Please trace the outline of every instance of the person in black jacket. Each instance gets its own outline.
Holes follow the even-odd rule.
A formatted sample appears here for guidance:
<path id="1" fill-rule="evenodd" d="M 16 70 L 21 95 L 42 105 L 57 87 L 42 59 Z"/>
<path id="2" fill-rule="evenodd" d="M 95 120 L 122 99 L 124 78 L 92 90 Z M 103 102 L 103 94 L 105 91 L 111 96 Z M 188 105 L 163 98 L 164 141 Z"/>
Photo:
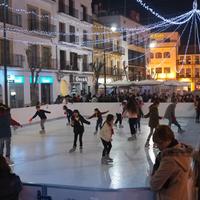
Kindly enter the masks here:
<path id="1" fill-rule="evenodd" d="M 18 176 L 11 172 L 11 169 L 8 164 L 6 160 L 3 156 L 0 156 L 0 199 L 3 200 L 18 200 L 18 198 L 19 194 L 22 189 L 22 184 L 20 179 L 19 176 Z"/>
<path id="2" fill-rule="evenodd" d="M 66 125 L 70 125 L 70 121 L 72 116 L 73 111 L 70 109 L 65 105 L 63 106 L 64 114 L 66 114 L 68 120 L 68 124 Z"/>
<path id="3" fill-rule="evenodd" d="M 74 139 L 73 148 L 69 151 L 70 153 L 75 151 L 76 149 L 78 136 L 79 136 L 80 148 L 81 151 L 83 147 L 82 138 L 84 131 L 84 123 L 86 124 L 90 124 L 90 122 L 86 120 L 83 116 L 81 116 L 78 110 L 74 110 L 72 115 L 71 124 L 73 128 L 74 134 Z"/>
<path id="4" fill-rule="evenodd" d="M 47 118 L 45 113 L 51 113 L 51 112 L 44 110 L 40 109 L 40 106 L 38 105 L 37 104 L 36 109 L 37 111 L 32 118 L 29 119 L 30 124 L 32 121 L 32 119 L 37 118 L 35 117 L 39 116 L 41 120 L 40 123 L 41 129 L 40 133 L 43 134 L 41 133 L 45 133 L 45 129 L 44 125 L 46 121 Z"/>

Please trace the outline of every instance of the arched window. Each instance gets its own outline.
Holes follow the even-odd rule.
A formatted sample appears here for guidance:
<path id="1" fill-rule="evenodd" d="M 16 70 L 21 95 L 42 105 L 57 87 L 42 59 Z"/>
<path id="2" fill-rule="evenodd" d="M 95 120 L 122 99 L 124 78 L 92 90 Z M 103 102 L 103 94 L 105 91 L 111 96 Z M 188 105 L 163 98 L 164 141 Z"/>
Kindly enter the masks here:
<path id="1" fill-rule="evenodd" d="M 164 58 L 170 58 L 170 52 L 164 52 Z"/>
<path id="2" fill-rule="evenodd" d="M 162 58 L 162 53 L 159 52 L 155 54 L 155 57 L 158 58 Z"/>

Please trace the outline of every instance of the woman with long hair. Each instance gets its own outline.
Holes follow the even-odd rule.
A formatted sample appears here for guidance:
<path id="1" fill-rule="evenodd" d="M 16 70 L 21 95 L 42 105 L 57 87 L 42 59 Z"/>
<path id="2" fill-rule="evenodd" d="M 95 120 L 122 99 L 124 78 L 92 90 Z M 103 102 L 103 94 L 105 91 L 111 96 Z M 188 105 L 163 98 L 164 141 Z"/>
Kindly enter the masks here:
<path id="1" fill-rule="evenodd" d="M 104 147 L 102 154 L 102 156 L 101 160 L 102 164 L 110 164 L 108 163 L 113 162 L 113 159 L 109 157 L 110 151 L 112 147 L 111 140 L 112 142 L 112 136 L 114 133 L 113 128 L 114 116 L 112 114 L 108 114 L 104 123 L 101 129 L 100 130 L 100 136 L 102 143 Z"/>

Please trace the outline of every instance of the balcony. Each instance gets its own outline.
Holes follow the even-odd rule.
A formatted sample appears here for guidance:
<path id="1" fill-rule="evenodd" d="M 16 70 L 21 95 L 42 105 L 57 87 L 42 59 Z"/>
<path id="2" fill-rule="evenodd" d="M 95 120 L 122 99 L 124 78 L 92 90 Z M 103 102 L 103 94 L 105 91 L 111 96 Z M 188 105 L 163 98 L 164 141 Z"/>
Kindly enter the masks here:
<path id="1" fill-rule="evenodd" d="M 82 42 L 81 46 L 91 48 L 93 47 L 93 41 L 91 40 L 82 40 Z"/>
<path id="2" fill-rule="evenodd" d="M 79 18 L 78 10 L 74 8 L 72 8 L 67 5 L 63 4 L 59 4 L 58 12 L 66 14 L 76 18 Z"/>
<path id="3" fill-rule="evenodd" d="M 122 47 L 117 45 L 113 45 L 112 51 L 115 53 L 119 53 L 120 54 L 125 55 L 125 48 Z"/>
<path id="4" fill-rule="evenodd" d="M 6 21 L 5 19 L 6 23 L 7 23 L 11 25 L 22 27 L 22 16 L 20 14 L 14 13 L 10 11 L 7 11 L 6 14 Z M 0 22 L 3 22 L 4 20 L 3 13 L 3 9 L 0 9 Z"/>
<path id="5" fill-rule="evenodd" d="M 28 19 L 28 30 L 31 31 L 41 31 L 45 33 L 46 32 L 48 32 L 48 37 L 50 32 L 51 33 L 50 35 L 52 36 L 56 36 L 56 26 L 49 23 L 43 20 L 35 19 Z"/>
<path id="6" fill-rule="evenodd" d="M 106 42 L 104 43 L 99 43 L 93 44 L 93 48 L 99 49 L 102 50 L 109 51 L 107 52 L 113 51 L 113 43 L 111 42 Z"/>
<path id="7" fill-rule="evenodd" d="M 83 21 L 87 22 L 91 24 L 93 23 L 93 21 L 92 16 L 89 15 L 82 12 L 80 12 L 80 20 Z"/>
<path id="8" fill-rule="evenodd" d="M 53 70 L 57 69 L 56 60 L 56 59 L 49 58 L 49 56 L 46 56 L 42 57 L 31 57 L 30 59 L 30 63 L 31 67 L 45 69 Z"/>
<path id="9" fill-rule="evenodd" d="M 83 70 L 81 71 L 86 72 L 93 72 L 92 66 L 90 64 L 84 63 L 83 64 Z"/>
<path id="10" fill-rule="evenodd" d="M 23 63 L 25 59 L 23 55 L 15 54 L 8 54 L 7 63 L 6 63 L 8 67 L 23 67 Z M 0 58 L 0 65 L 4 65 L 3 56 L 1 60 Z"/>
<path id="11" fill-rule="evenodd" d="M 72 64 L 71 65 L 70 61 L 65 61 L 61 60 L 60 63 L 60 68 L 61 70 L 74 71 L 79 71 L 78 63 Z"/>
<path id="12" fill-rule="evenodd" d="M 60 42 L 64 42 L 76 44 L 78 45 L 79 43 L 79 36 L 71 35 L 65 35 L 65 32 L 64 34 L 60 34 L 59 39 Z"/>

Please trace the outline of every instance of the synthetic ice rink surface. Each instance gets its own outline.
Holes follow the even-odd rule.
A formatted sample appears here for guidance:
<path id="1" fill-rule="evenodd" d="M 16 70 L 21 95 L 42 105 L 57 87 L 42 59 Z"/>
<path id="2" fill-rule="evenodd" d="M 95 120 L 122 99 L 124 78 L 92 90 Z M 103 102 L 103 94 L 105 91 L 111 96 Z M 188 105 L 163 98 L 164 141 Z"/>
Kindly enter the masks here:
<path id="1" fill-rule="evenodd" d="M 97 135 L 93 135 L 96 122 L 95 118 L 91 120 L 91 125 L 85 125 L 85 132 L 83 136 L 83 152 L 80 153 L 79 148 L 73 153 L 68 153 L 73 144 L 73 131 L 72 127 L 66 125 L 66 119 L 61 119 L 59 120 L 49 121 L 45 124 L 47 133 L 44 135 L 39 135 L 39 124 L 30 125 L 20 128 L 13 132 L 12 143 L 12 158 L 15 163 L 13 169 L 15 173 L 19 175 L 24 182 L 79 186 L 101 188 L 131 188 L 148 186 L 148 176 L 157 152 L 152 146 L 146 150 L 144 147 L 145 140 L 149 132 L 148 120 L 144 119 L 141 120 L 141 134 L 137 133 L 137 141 L 126 141 L 130 135 L 129 127 L 126 118 L 123 123 L 124 127 L 123 129 L 115 128 L 115 134 L 113 138 L 113 147 L 111 151 L 111 156 L 114 160 L 114 164 L 109 166 L 101 165 L 100 161 L 103 147 Z M 200 143 L 200 124 L 195 124 L 194 119 L 184 118 L 179 118 L 178 120 L 183 128 L 187 131 L 181 135 L 176 133 L 177 127 L 172 126 L 178 140 L 190 144 L 195 147 Z M 160 124 L 167 124 L 167 121 L 161 119 Z M 77 143 L 77 148 L 79 144 Z"/>

